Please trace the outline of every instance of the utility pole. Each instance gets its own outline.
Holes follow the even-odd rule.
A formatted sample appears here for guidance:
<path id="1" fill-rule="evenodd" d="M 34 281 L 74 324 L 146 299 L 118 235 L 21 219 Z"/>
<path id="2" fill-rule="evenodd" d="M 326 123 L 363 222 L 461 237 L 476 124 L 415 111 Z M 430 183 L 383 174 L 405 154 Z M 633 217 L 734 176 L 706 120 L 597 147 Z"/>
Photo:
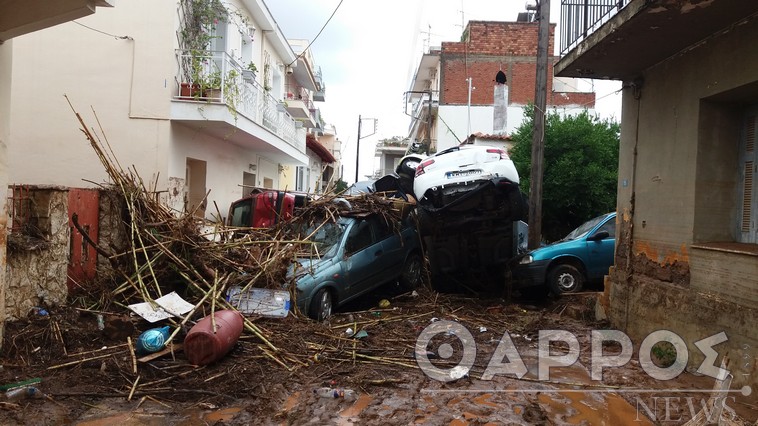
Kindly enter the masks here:
<path id="1" fill-rule="evenodd" d="M 356 156 L 355 177 L 355 182 L 358 182 L 358 178 L 359 174 L 358 170 L 359 164 L 359 148 L 361 136 L 361 117 L 359 114 L 358 123 L 358 131 L 356 143 Z"/>
<path id="2" fill-rule="evenodd" d="M 378 119 L 370 118 L 365 119 L 368 120 L 373 120 L 374 125 L 373 128 L 373 132 L 365 136 L 361 136 L 361 131 L 362 119 L 359 114 L 358 123 L 358 132 L 356 144 L 356 163 L 355 178 L 355 182 L 358 182 L 359 173 L 358 169 L 359 165 L 359 147 L 361 138 L 371 136 L 375 134 L 377 130 Z"/>
<path id="3" fill-rule="evenodd" d="M 541 241 L 542 201 L 544 143 L 546 99 L 547 89 L 547 73 L 549 38 L 550 25 L 549 21 L 550 9 L 550 0 L 538 0 L 538 20 L 539 18 L 536 70 L 535 105 L 531 160 L 528 245 L 530 249 L 539 248 Z"/>

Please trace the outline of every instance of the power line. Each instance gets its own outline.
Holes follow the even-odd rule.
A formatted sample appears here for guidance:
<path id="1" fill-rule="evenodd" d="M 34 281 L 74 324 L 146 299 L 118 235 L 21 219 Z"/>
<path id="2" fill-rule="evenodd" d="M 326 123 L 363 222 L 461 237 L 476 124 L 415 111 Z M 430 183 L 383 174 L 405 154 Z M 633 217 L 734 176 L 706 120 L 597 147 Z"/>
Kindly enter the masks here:
<path id="1" fill-rule="evenodd" d="M 335 8 L 331 15 L 324 24 L 320 30 L 314 38 L 301 53 L 297 55 L 295 59 L 286 66 L 290 66 L 304 55 L 305 53 L 321 34 L 335 14 L 343 2 L 345 0 L 340 0 L 339 4 Z"/>

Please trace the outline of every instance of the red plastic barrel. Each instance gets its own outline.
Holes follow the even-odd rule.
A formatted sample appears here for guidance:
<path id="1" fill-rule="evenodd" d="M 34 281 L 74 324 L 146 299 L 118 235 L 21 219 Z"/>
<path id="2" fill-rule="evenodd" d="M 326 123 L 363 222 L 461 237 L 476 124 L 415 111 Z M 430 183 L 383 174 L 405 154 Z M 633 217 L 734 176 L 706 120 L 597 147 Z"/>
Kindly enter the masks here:
<path id="1" fill-rule="evenodd" d="M 211 315 L 200 320 L 190 330 L 184 340 L 184 351 L 190 363 L 194 365 L 206 365 L 214 362 L 225 356 L 233 347 L 239 338 L 243 329 L 243 317 L 237 310 L 221 310 L 214 313 L 216 329 L 214 333 Z"/>

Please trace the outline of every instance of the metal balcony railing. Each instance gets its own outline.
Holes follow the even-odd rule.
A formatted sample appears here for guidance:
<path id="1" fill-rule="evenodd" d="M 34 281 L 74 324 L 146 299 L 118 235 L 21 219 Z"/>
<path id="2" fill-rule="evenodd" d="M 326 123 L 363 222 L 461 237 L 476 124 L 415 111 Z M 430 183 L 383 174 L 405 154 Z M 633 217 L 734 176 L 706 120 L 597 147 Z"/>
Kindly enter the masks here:
<path id="1" fill-rule="evenodd" d="M 560 33 L 561 47 L 560 52 L 561 56 L 566 54 L 613 17 L 632 0 L 561 0 L 560 27 Z"/>
<path id="2" fill-rule="evenodd" d="M 236 60 L 224 52 L 212 51 L 193 51 L 177 50 L 177 57 L 179 64 L 179 72 L 177 76 L 178 92 L 174 99 L 180 100 L 226 104 L 236 121 L 240 116 L 266 128 L 300 152 L 305 152 L 305 138 L 299 135 L 297 122 L 286 112 L 278 108 L 279 102 L 254 80 Z"/>

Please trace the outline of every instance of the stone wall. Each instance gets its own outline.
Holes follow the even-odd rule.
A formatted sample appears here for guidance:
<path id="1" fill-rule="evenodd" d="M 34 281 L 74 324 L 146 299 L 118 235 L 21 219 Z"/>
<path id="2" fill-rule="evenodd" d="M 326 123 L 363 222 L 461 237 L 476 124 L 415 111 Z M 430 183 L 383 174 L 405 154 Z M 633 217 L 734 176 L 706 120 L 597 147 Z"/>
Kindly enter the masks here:
<path id="1" fill-rule="evenodd" d="M 7 286 L 5 303 L 6 311 L 6 320 L 15 320 L 26 316 L 36 306 L 47 306 L 65 303 L 68 292 L 67 285 L 67 275 L 69 243 L 68 210 L 68 190 L 60 187 L 50 188 L 33 188 L 29 193 L 30 221 L 21 232 L 13 232 L 8 236 L 6 282 Z"/>
<path id="2" fill-rule="evenodd" d="M 11 321 L 25 317 L 36 307 L 48 307 L 65 304 L 70 295 L 67 285 L 70 243 L 69 210 L 68 202 L 69 190 L 64 187 L 29 187 L 28 202 L 23 203 L 29 207 L 28 222 L 21 228 L 17 227 L 8 237 L 6 278 L 7 282 L 5 305 L 6 311 L 5 319 Z M 116 193 L 104 190 L 100 192 L 99 217 L 99 231 L 98 246 L 104 251 L 114 255 L 122 254 L 126 249 L 128 242 L 128 229 L 125 223 L 123 199 Z M 97 269 L 98 279 L 113 276 L 111 262 L 102 255 L 98 255 Z"/>

